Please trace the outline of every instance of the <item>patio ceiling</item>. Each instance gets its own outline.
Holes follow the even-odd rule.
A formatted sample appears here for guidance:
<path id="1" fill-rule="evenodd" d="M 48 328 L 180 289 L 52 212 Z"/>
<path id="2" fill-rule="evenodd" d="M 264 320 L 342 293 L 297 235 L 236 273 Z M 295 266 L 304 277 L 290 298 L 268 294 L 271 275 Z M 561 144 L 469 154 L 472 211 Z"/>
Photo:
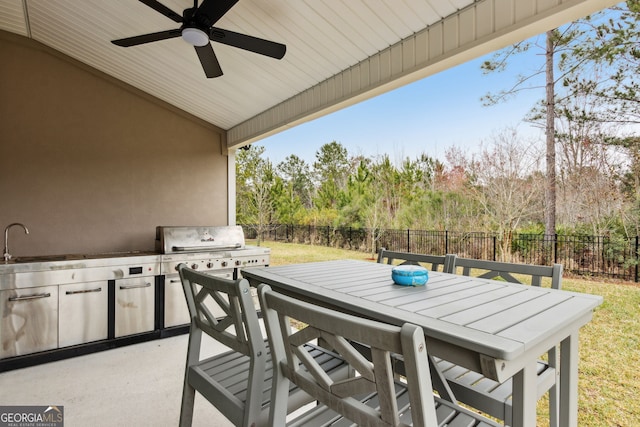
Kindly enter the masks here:
<path id="1" fill-rule="evenodd" d="M 111 40 L 176 28 L 180 25 L 137 0 L 3 0 L 0 4 L 0 29 L 29 37 L 190 113 L 227 131 L 227 147 L 234 149 L 288 128 L 398 87 L 615 4 L 608 0 L 241 0 L 216 23 L 218 27 L 287 44 L 287 53 L 281 61 L 217 43 L 213 46 L 224 73 L 220 78 L 206 79 L 193 48 L 178 38 L 127 48 L 114 46 Z M 191 0 L 159 0 L 177 14 L 194 4 Z"/>

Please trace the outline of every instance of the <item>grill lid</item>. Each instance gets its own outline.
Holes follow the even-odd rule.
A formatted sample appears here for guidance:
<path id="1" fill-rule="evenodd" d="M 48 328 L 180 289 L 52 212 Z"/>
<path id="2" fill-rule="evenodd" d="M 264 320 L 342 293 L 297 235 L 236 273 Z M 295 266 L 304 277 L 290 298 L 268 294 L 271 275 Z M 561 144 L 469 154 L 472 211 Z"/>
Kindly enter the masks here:
<path id="1" fill-rule="evenodd" d="M 156 229 L 156 250 L 163 254 L 204 251 L 220 251 L 227 250 L 244 249 L 245 245 L 244 233 L 241 226 L 158 226 Z"/>

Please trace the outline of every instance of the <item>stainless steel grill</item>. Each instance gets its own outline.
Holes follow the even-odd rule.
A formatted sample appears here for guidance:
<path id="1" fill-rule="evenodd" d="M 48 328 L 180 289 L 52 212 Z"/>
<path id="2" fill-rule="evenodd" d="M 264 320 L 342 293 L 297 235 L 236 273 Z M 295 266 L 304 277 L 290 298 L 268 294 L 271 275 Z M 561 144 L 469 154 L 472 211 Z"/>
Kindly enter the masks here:
<path id="1" fill-rule="evenodd" d="M 245 242 L 243 230 L 240 226 L 223 226 L 219 227 L 203 226 L 183 226 L 175 227 L 159 226 L 156 230 L 156 250 L 161 253 L 165 254 L 172 253 L 195 252 L 215 251 L 241 249 L 245 247 Z"/>
<path id="2" fill-rule="evenodd" d="M 156 249 L 161 255 L 161 273 L 164 277 L 164 328 L 188 323 L 189 317 L 184 295 L 176 269 L 180 263 L 184 263 L 194 269 L 210 274 L 231 279 L 239 277 L 241 273 L 241 268 L 247 266 L 270 265 L 270 249 L 266 248 L 246 245 L 243 231 L 240 226 L 157 226 L 156 231 Z"/>

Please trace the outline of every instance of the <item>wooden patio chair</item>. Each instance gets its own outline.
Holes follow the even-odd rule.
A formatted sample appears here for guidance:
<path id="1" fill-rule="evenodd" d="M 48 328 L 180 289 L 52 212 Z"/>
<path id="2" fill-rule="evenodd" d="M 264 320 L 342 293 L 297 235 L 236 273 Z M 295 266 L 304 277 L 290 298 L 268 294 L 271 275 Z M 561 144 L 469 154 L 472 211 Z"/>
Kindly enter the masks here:
<path id="1" fill-rule="evenodd" d="M 432 427 L 444 425 L 485 426 L 497 426 L 498 424 L 458 405 L 441 399 L 433 394 L 427 357 L 427 351 L 423 329 L 410 323 L 399 327 L 353 316 L 301 301 L 275 292 L 268 285 L 262 284 L 258 290 L 273 355 L 274 373 L 270 426 L 303 426 L 307 427 L 333 425 L 380 426 L 409 426 Z M 305 345 L 311 339 L 321 339 L 334 348 L 356 372 L 354 376 L 338 381 L 333 380 L 309 355 Z M 289 383 L 294 383 L 315 398 L 320 403 L 286 423 Z M 403 356 L 407 373 L 405 381 L 397 381 L 392 367 L 396 353 Z M 351 346 L 351 342 L 360 342 L 371 348 L 371 362 Z M 296 320 L 296 328 L 292 327 L 291 320 Z"/>
<path id="2" fill-rule="evenodd" d="M 415 253 L 389 251 L 384 248 L 381 248 L 378 254 L 377 262 L 392 265 L 398 263 L 398 265 L 421 265 L 432 271 L 439 271 L 450 272 L 452 268 L 455 255 L 451 254 L 443 255 L 413 254 Z"/>
<path id="3" fill-rule="evenodd" d="M 271 393 L 272 371 L 270 351 L 261 329 L 247 279 L 231 280 L 200 273 L 180 263 L 179 270 L 191 319 L 180 419 L 180 426 L 190 426 L 192 422 L 195 394 L 196 390 L 235 425 L 247 427 L 267 426 Z M 324 349 L 307 343 L 305 349 L 330 375 L 340 378 L 347 377 L 349 373 L 346 362 Z M 231 349 L 206 359 L 200 360 L 200 349 L 204 333 Z M 296 386 L 287 391 L 291 394 L 287 410 L 294 410 L 314 400 Z M 211 313 L 221 311 L 226 315 L 217 318 Z"/>
<path id="4" fill-rule="evenodd" d="M 562 273 L 563 269 L 561 264 L 555 264 L 552 266 L 547 266 L 511 263 L 456 257 L 450 272 L 467 276 L 473 275 L 477 277 L 502 280 L 513 283 L 529 284 L 535 286 L 541 286 L 544 278 L 549 278 L 551 288 L 556 289 L 561 289 Z M 514 274 L 520 276 L 515 278 Z"/>
<path id="5" fill-rule="evenodd" d="M 434 358 L 439 370 L 446 379 L 456 398 L 460 401 L 473 406 L 492 416 L 504 420 L 506 424 L 510 424 L 512 416 L 512 379 L 501 384 L 478 373 L 454 364 L 445 360 Z M 544 266 L 498 262 L 456 257 L 451 272 L 468 276 L 472 275 L 485 278 L 502 280 L 514 283 L 522 283 L 540 287 L 545 277 L 549 280 L 551 289 L 561 289 L 563 265 Z M 548 351 L 548 361 L 538 361 L 537 373 L 538 399 L 549 391 L 550 426 L 558 427 L 558 413 L 559 397 L 557 385 L 559 381 L 558 360 L 558 354 L 556 346 Z"/>

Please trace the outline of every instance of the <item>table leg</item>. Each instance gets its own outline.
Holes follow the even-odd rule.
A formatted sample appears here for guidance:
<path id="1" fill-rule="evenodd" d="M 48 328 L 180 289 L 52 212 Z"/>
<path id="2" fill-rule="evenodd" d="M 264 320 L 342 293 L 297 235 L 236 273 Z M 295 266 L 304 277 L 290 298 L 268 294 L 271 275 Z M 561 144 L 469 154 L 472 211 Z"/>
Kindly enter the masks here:
<path id="1" fill-rule="evenodd" d="M 548 362 L 550 367 L 555 370 L 555 383 L 549 390 L 549 416 L 550 420 L 549 427 L 560 427 L 559 420 L 559 407 L 560 377 L 559 354 L 559 346 L 554 346 L 548 353 Z"/>
<path id="2" fill-rule="evenodd" d="M 524 368 L 516 374 L 513 378 L 512 411 L 512 427 L 536 427 L 537 381 L 536 360 L 526 364 Z"/>
<path id="3" fill-rule="evenodd" d="M 565 339 L 561 342 L 560 351 L 560 412 L 559 425 L 565 427 L 577 427 L 578 400 L 578 333 L 577 331 Z"/>

